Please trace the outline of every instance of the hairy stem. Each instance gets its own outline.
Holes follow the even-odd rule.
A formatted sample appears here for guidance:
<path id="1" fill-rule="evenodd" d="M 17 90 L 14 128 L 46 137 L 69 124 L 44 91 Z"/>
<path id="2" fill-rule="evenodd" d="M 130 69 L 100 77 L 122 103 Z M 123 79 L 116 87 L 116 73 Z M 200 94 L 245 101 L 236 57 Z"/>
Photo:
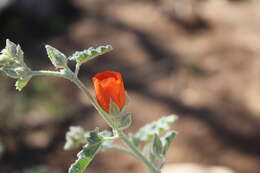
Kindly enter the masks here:
<path id="1" fill-rule="evenodd" d="M 117 151 L 126 153 L 131 155 L 137 158 L 137 159 L 139 158 L 135 155 L 136 154 L 131 151 L 121 146 L 115 145 L 114 145 L 110 148 L 116 150 L 117 150 Z"/>
<path id="2" fill-rule="evenodd" d="M 155 167 L 139 150 L 128 138 L 124 133 L 122 130 L 118 130 L 118 132 L 120 139 L 122 139 L 127 146 L 129 147 L 139 160 L 140 160 L 146 165 L 150 172 L 151 173 L 160 173 L 160 170 Z"/>
<path id="3" fill-rule="evenodd" d="M 128 138 L 124 133 L 124 132 L 116 127 L 113 122 L 109 117 L 108 113 L 103 110 L 92 95 L 90 93 L 84 84 L 77 78 L 78 69 L 76 69 L 76 73 L 73 73 L 67 66 L 65 69 L 59 72 L 60 71 L 32 71 L 29 73 L 33 76 L 52 76 L 65 78 L 76 84 L 79 89 L 86 95 L 88 99 L 95 108 L 99 113 L 103 119 L 107 122 L 107 124 L 115 130 L 118 134 L 120 139 L 128 146 L 130 150 L 128 150 L 122 147 L 115 147 L 113 148 L 119 151 L 124 152 L 125 152 L 134 156 L 144 163 L 148 169 L 150 173 L 160 173 L 160 170 L 155 167 L 139 150 Z"/>

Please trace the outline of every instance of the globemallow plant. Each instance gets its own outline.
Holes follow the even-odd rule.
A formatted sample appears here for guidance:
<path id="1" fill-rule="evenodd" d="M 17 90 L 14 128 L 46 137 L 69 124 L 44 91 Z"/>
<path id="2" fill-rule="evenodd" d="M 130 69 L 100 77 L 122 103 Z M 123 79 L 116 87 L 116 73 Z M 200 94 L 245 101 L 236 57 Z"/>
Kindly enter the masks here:
<path id="1" fill-rule="evenodd" d="M 125 110 L 129 99 L 125 90 L 124 82 L 122 76 L 119 72 L 107 71 L 101 72 L 95 75 L 92 79 L 95 91 L 95 97 L 91 94 L 83 83 L 79 80 L 78 75 L 81 65 L 99 56 L 112 50 L 110 45 L 93 48 L 75 52 L 72 56 L 67 57 L 61 52 L 52 46 L 46 45 L 47 54 L 50 60 L 56 69 L 56 71 L 42 70 L 31 70 L 24 61 L 24 53 L 20 46 L 7 39 L 5 48 L 1 51 L 0 58 L 0 69 L 8 76 L 17 80 L 15 84 L 16 89 L 20 91 L 24 88 L 33 77 L 40 76 L 53 76 L 67 79 L 73 83 L 84 93 L 86 97 L 98 112 L 101 118 L 111 127 L 112 131 L 101 131 L 97 128 L 92 131 L 85 131 L 83 128 L 76 126 L 69 127 L 69 130 L 66 134 L 66 142 L 63 149 L 68 150 L 82 146 L 82 150 L 77 154 L 77 159 L 71 165 L 68 171 L 70 173 L 83 173 L 98 152 L 112 149 L 129 154 L 137 159 L 145 165 L 148 173 L 160 173 L 165 161 L 166 154 L 177 133 L 170 130 L 170 125 L 178 118 L 174 115 L 166 116 L 141 128 L 135 133 L 125 134 L 124 130 L 130 126 L 132 121 L 132 113 Z M 76 64 L 74 73 L 68 66 L 68 61 L 74 61 Z M 121 140 L 125 145 L 117 145 L 114 140 Z"/>

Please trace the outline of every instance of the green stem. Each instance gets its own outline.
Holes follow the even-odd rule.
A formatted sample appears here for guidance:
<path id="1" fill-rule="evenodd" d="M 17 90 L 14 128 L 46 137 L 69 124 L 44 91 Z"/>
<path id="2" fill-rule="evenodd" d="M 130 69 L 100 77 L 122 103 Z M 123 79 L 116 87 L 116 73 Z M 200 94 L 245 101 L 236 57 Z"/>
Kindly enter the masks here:
<path id="1" fill-rule="evenodd" d="M 80 65 L 82 64 L 78 63 L 77 62 L 75 69 L 75 78 L 79 77 L 78 76 L 79 71 L 80 69 Z"/>
<path id="2" fill-rule="evenodd" d="M 119 137 L 123 140 L 125 144 L 129 147 L 136 156 L 140 160 L 146 165 L 150 172 L 151 173 L 160 173 L 160 170 L 155 167 L 139 150 L 131 141 L 130 142 L 127 136 L 126 136 L 122 130 L 118 130 Z"/>
<path id="3" fill-rule="evenodd" d="M 66 78 L 64 74 L 63 73 L 54 71 L 41 70 L 39 71 L 30 71 L 30 75 L 37 76 L 52 76 L 57 77 Z"/>
<path id="4" fill-rule="evenodd" d="M 143 162 L 148 168 L 150 172 L 151 173 L 160 173 L 160 170 L 159 170 L 140 152 L 132 142 L 128 140 L 127 136 L 120 130 L 116 130 L 116 131 L 118 134 L 120 139 L 122 139 L 128 147 L 132 150 L 132 154 L 133 154 Z M 78 78 L 73 78 L 75 79 L 71 80 L 73 82 L 85 93 L 90 100 L 93 105 L 97 110 L 105 121 L 114 129 L 115 129 L 111 120 L 107 118 L 110 116 L 105 112 L 93 98 L 86 87 L 85 86 Z"/>
<path id="5" fill-rule="evenodd" d="M 137 159 L 139 158 L 135 155 L 136 154 L 131 151 L 123 147 L 117 145 L 113 145 L 112 147 L 111 145 L 111 149 L 117 150 L 117 151 L 126 153 L 131 155 L 137 158 Z"/>
<path id="6" fill-rule="evenodd" d="M 160 170 L 155 167 L 139 150 L 128 138 L 124 133 L 122 130 L 116 128 L 114 125 L 113 121 L 109 118 L 109 114 L 103 110 L 94 98 L 90 93 L 86 87 L 67 66 L 65 69 L 59 72 L 53 71 L 31 71 L 30 74 L 34 76 L 52 76 L 65 78 L 69 80 L 78 86 L 78 87 L 87 97 L 91 103 L 99 113 L 103 119 L 107 122 L 107 124 L 115 130 L 118 134 L 120 139 L 124 141 L 124 142 L 132 151 L 127 150 L 123 148 L 113 148 L 121 151 L 126 152 L 132 155 L 133 155 L 143 162 L 147 167 L 148 168 L 150 173 L 160 173 Z"/>

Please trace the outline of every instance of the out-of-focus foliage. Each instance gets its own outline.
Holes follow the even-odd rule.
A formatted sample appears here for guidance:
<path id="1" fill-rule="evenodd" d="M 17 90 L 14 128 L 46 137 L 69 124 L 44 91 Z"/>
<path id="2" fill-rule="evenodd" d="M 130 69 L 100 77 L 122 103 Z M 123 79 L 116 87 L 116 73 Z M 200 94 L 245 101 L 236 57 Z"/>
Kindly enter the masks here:
<path id="1" fill-rule="evenodd" d="M 62 171 L 58 170 L 51 170 L 47 168 L 49 167 L 42 165 L 38 165 L 40 166 L 35 166 L 31 168 L 26 169 L 20 172 L 19 171 L 17 172 L 14 173 L 63 173 Z"/>
<path id="2" fill-rule="evenodd" d="M 4 146 L 1 139 L 0 137 L 0 159 L 4 151 Z"/>

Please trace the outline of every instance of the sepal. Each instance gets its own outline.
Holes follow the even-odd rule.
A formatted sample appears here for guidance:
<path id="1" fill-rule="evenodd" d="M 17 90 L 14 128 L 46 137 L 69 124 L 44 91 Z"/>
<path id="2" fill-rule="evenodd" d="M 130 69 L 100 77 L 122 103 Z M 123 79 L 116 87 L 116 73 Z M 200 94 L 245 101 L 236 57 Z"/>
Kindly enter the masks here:
<path id="1" fill-rule="evenodd" d="M 120 114 L 120 110 L 117 104 L 111 99 L 110 98 L 109 110 L 109 114 L 113 116 L 118 116 Z"/>

